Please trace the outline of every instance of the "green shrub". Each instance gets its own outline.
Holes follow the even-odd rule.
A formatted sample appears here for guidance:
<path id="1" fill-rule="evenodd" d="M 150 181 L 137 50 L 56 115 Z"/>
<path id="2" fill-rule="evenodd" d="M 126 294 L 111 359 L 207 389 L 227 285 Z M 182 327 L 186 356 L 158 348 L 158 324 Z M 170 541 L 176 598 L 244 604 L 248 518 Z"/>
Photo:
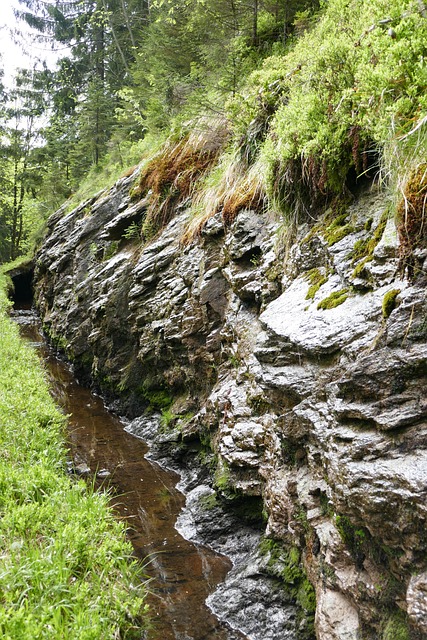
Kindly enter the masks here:
<path id="1" fill-rule="evenodd" d="M 140 229 L 138 224 L 134 222 L 129 225 L 125 230 L 123 234 L 123 238 L 127 240 L 134 240 L 139 238 L 140 236 Z"/>

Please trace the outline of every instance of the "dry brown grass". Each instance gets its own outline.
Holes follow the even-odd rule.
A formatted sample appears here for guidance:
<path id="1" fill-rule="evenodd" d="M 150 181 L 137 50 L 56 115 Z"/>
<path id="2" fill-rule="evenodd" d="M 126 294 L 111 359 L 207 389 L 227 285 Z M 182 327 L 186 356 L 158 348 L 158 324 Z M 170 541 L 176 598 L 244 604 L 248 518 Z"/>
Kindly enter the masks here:
<path id="1" fill-rule="evenodd" d="M 427 116 L 414 118 L 406 123 L 406 128 L 411 127 L 409 131 L 403 135 L 398 135 L 402 128 L 401 123 L 392 122 L 391 127 L 393 134 L 384 148 L 380 176 L 380 184 L 384 184 L 394 195 L 394 202 L 396 214 L 395 219 L 399 240 L 400 269 L 412 279 L 417 270 L 417 260 L 414 253 L 417 248 L 427 248 L 427 163 L 426 159 L 427 143 Z"/>
<path id="2" fill-rule="evenodd" d="M 399 249 L 402 269 L 407 269 L 410 278 L 413 274 L 413 252 L 417 247 L 427 247 L 427 163 L 424 162 L 417 165 L 411 172 L 402 188 L 402 196 L 397 208 L 397 227 L 400 244 Z"/>
<path id="3" fill-rule="evenodd" d="M 166 142 L 154 157 L 143 166 L 139 179 L 138 185 L 133 189 L 133 197 L 137 199 L 148 196 L 149 202 L 143 233 L 147 236 L 151 236 L 165 226 L 172 218 L 176 210 L 176 206 L 191 197 L 199 180 L 212 166 L 216 162 L 228 136 L 224 122 L 219 122 L 207 129 L 195 130 L 184 138 L 177 141 L 171 139 Z"/>
<path id="4" fill-rule="evenodd" d="M 263 177 L 263 173 L 256 164 L 248 169 L 246 163 L 235 157 L 221 157 L 220 164 L 216 166 L 206 181 L 200 184 L 197 192 L 194 197 L 192 207 L 193 215 L 188 225 L 182 240 L 183 244 L 187 244 L 200 234 L 208 220 L 217 213 L 221 212 L 223 220 L 226 226 L 231 224 L 240 210 L 246 208 L 263 209 L 266 198 Z"/>

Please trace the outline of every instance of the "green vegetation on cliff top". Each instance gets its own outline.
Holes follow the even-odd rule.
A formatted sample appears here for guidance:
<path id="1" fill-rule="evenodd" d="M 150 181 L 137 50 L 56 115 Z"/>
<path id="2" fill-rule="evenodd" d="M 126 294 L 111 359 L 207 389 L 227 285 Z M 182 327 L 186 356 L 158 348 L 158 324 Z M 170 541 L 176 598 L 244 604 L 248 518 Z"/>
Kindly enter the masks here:
<path id="1" fill-rule="evenodd" d="M 188 91 L 179 114 L 168 120 L 172 138 L 156 151 L 155 162 L 145 166 L 139 185 L 139 194 L 154 197 L 157 210 L 163 209 L 171 189 L 175 202 L 190 195 L 193 202 L 189 238 L 198 231 L 210 215 L 221 211 L 226 222 L 230 222 L 240 208 L 252 206 L 261 210 L 267 208 L 294 220 L 316 216 L 325 204 L 337 198 L 345 199 L 358 181 L 376 178 L 399 198 L 411 172 L 426 157 L 427 101 L 425 90 L 427 79 L 427 11 L 422 3 L 412 0 L 361 0 L 328 0 L 319 10 L 295 15 L 293 33 L 284 46 L 279 41 L 268 49 L 268 55 L 250 53 L 252 62 L 239 77 L 237 89 L 229 92 L 213 115 L 199 103 L 199 93 Z M 171 139 L 179 145 L 175 165 L 168 168 L 167 178 L 157 172 L 165 157 L 170 157 Z M 208 158 L 198 173 L 197 166 L 203 154 L 216 146 L 220 148 Z M 153 195 L 152 184 L 157 184 L 159 191 Z M 191 174 L 191 185 L 184 179 Z M 192 118 L 183 119 L 191 111 Z M 191 173 L 191 162 L 196 170 Z"/>
<path id="2" fill-rule="evenodd" d="M 35 352 L 20 339 L 17 327 L 7 317 L 8 302 L 4 293 L 5 283 L 1 276 L 0 299 L 0 417 L 1 430 L 0 465 L 0 637 L 24 640 L 58 639 L 98 640 L 102 638 L 130 638 L 147 613 L 144 603 L 145 589 L 141 582 L 142 574 L 132 556 L 132 547 L 125 537 L 124 525 L 116 520 L 108 504 L 108 494 L 94 492 L 82 481 L 73 480 L 65 474 L 66 452 L 64 441 L 65 418 L 55 406 L 49 394 L 43 370 Z"/>
<path id="3" fill-rule="evenodd" d="M 260 69 L 252 73 L 244 90 L 229 103 L 237 133 L 249 142 L 258 143 L 259 155 L 266 169 L 267 189 L 273 197 L 286 204 L 298 204 L 297 198 L 307 195 L 314 197 L 327 191 L 341 193 L 351 170 L 358 176 L 376 165 L 374 170 L 400 168 L 400 154 L 426 153 L 424 120 L 427 115 L 427 101 L 425 91 L 427 76 L 427 17 L 421 3 L 410 0 L 373 1 L 329 0 L 316 17 L 314 26 L 301 37 L 287 54 L 267 58 Z M 254 119 L 269 119 L 268 132 L 264 139 L 248 140 L 247 134 Z M 417 135 L 410 135 L 418 125 Z"/>
<path id="4" fill-rule="evenodd" d="M 41 186 L 24 186 L 24 192 L 41 199 L 46 210 L 80 184 L 69 206 L 110 183 L 131 164 L 143 162 L 139 180 L 132 188 L 132 197 L 148 197 L 148 215 L 140 236 L 146 241 L 171 218 L 179 201 L 191 202 L 192 216 L 185 239 L 190 240 L 213 214 L 220 211 L 228 224 L 242 207 L 252 207 L 284 215 L 286 220 L 314 219 L 325 205 L 344 200 L 363 178 L 380 178 L 384 186 L 396 195 L 396 209 L 404 219 L 411 209 L 407 183 L 413 191 L 417 168 L 425 161 L 427 133 L 427 8 L 423 0 L 294 0 L 283 7 L 265 2 L 255 3 L 250 12 L 244 3 L 156 0 L 148 16 L 133 0 L 123 0 L 121 10 L 112 4 L 106 22 L 104 58 L 92 71 L 100 75 L 97 92 L 89 88 L 65 104 L 59 94 L 53 106 L 56 122 L 72 122 L 70 138 L 58 151 L 53 121 L 45 132 L 47 143 L 40 157 L 49 156 Z M 90 76 L 90 64 L 73 44 L 73 64 L 80 63 L 82 87 Z M 139 30 L 137 35 L 130 27 L 126 37 L 113 25 L 124 23 L 132 15 Z M 108 78 L 113 62 L 124 69 L 121 77 Z M 331 244 L 350 229 L 343 225 L 328 239 Z M 105 122 L 103 144 L 96 138 L 101 116 Z M 52 182 L 52 161 L 56 172 L 63 166 L 63 175 Z M 415 246 L 411 238 L 403 238 L 410 250 Z M 95 160 L 81 154 L 91 148 Z M 37 13 L 34 2 L 21 0 Z M 47 193 L 55 183 L 55 199 Z M 82 39 L 94 37 L 90 29 Z M 415 227 L 404 220 L 406 229 Z"/>

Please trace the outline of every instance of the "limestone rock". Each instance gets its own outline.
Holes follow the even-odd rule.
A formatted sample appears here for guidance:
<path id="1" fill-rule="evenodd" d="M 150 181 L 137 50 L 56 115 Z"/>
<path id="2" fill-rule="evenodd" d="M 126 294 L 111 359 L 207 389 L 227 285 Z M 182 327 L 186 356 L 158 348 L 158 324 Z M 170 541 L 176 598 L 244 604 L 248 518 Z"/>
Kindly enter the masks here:
<path id="1" fill-rule="evenodd" d="M 357 611 L 353 605 L 339 592 L 328 589 L 329 590 L 320 590 L 317 596 L 317 600 L 316 625 L 318 637 L 324 640 L 359 640 L 360 636 L 359 627 L 359 621 Z"/>
<path id="2" fill-rule="evenodd" d="M 413 577 L 412 577 L 409 583 L 407 594 L 407 599 L 408 615 L 411 620 L 422 633 L 427 633 L 427 572 Z"/>

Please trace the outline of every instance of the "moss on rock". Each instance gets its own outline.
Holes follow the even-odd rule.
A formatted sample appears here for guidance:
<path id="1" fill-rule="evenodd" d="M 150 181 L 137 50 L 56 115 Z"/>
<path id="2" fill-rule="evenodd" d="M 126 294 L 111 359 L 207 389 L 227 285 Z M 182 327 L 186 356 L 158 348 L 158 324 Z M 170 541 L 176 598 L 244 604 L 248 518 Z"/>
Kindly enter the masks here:
<path id="1" fill-rule="evenodd" d="M 398 612 L 391 615 L 388 619 L 385 625 L 381 640 L 410 640 L 411 636 L 406 622 L 402 613 Z"/>
<path id="2" fill-rule="evenodd" d="M 280 541 L 269 538 L 263 538 L 259 546 L 260 553 L 268 557 L 267 566 L 267 570 L 270 574 L 283 581 L 283 587 L 295 601 L 299 607 L 299 611 L 297 615 L 297 636 L 298 640 L 309 640 L 314 639 L 315 635 L 314 630 L 314 615 L 316 607 L 316 598 L 314 589 L 307 577 L 302 563 L 301 552 L 297 546 L 292 546 L 285 548 Z"/>
<path id="3" fill-rule="evenodd" d="M 367 277 L 366 264 L 372 261 L 372 256 L 367 256 L 361 260 L 354 269 L 352 273 L 352 277 L 355 278 L 365 278 Z"/>
<path id="4" fill-rule="evenodd" d="M 364 263 L 369 260 L 372 260 L 373 254 L 376 247 L 382 238 L 389 216 L 389 211 L 387 208 L 383 213 L 378 224 L 371 235 L 366 238 L 362 238 L 356 241 L 350 254 L 353 264 L 355 264 L 360 260 L 364 259 Z M 370 224 L 367 229 L 365 223 L 365 229 L 369 231 L 372 226 L 372 219 L 370 219 Z"/>
<path id="5" fill-rule="evenodd" d="M 162 389 L 156 389 L 150 390 L 144 389 L 142 393 L 143 398 L 148 402 L 149 408 L 150 411 L 157 410 L 164 411 L 169 409 L 173 402 L 173 398 L 166 390 Z"/>
<path id="6" fill-rule="evenodd" d="M 349 290 L 346 288 L 334 292 L 329 296 L 318 303 L 317 308 L 319 310 L 325 310 L 334 308 L 344 303 L 348 296 Z"/>
<path id="7" fill-rule="evenodd" d="M 318 291 L 322 285 L 326 283 L 328 279 L 327 274 L 322 274 L 318 268 L 314 268 L 309 271 L 305 274 L 305 278 L 309 281 L 310 285 L 306 297 L 307 301 L 313 299 Z"/>
<path id="8" fill-rule="evenodd" d="M 382 314 L 385 319 L 389 317 L 391 313 L 396 307 L 396 298 L 400 293 L 400 289 L 392 289 L 385 294 L 382 303 Z"/>
<path id="9" fill-rule="evenodd" d="M 344 224 L 346 225 L 335 227 L 328 227 L 324 234 L 325 239 L 330 247 L 335 244 L 354 231 L 354 227 L 350 224 Z"/>

